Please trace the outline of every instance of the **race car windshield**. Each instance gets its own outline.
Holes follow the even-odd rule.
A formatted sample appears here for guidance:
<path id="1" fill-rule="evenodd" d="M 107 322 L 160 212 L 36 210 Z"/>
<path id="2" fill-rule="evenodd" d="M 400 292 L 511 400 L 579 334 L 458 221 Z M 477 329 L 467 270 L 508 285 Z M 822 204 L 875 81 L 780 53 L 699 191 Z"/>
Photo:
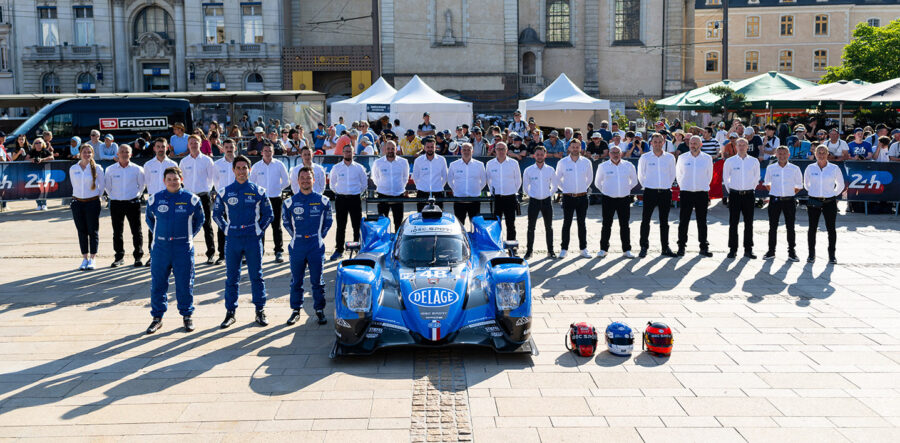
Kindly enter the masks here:
<path id="1" fill-rule="evenodd" d="M 400 263 L 404 266 L 411 267 L 434 266 L 449 266 L 464 261 L 468 258 L 466 245 L 462 238 L 454 236 L 404 236 L 400 243 L 398 252 Z"/>

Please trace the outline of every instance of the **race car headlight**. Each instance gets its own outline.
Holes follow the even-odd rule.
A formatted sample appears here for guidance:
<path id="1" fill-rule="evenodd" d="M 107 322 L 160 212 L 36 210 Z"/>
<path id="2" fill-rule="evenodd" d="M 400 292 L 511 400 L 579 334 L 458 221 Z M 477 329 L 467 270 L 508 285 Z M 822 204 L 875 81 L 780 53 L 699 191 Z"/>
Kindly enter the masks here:
<path id="1" fill-rule="evenodd" d="M 525 294 L 525 282 L 502 282 L 495 285 L 495 296 L 497 308 L 504 311 L 518 308 L 522 302 Z"/>
<path id="2" fill-rule="evenodd" d="M 367 312 L 371 307 L 372 302 L 371 289 L 371 285 L 363 283 L 355 283 L 353 284 L 345 284 L 342 288 L 342 296 L 344 303 L 351 311 L 358 312 Z"/>

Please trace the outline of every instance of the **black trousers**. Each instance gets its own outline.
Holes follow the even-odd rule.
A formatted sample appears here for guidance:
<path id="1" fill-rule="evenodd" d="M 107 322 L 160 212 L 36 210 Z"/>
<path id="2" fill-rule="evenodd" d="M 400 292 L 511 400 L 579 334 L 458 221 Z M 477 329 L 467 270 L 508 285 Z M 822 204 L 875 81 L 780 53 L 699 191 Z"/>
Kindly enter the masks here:
<path id="1" fill-rule="evenodd" d="M 280 197 L 271 197 L 269 200 L 272 207 L 274 219 L 270 225 L 273 233 L 274 251 L 276 253 L 283 253 L 282 224 L 282 205 L 283 199 Z M 264 230 L 262 237 L 263 249 L 265 242 L 265 231 Z M 211 256 L 208 249 L 207 257 Z M 207 243 L 208 246 L 211 243 Z"/>
<path id="2" fill-rule="evenodd" d="M 404 202 L 398 202 L 392 203 L 384 202 L 380 202 L 377 206 L 377 210 L 380 215 L 387 216 L 392 212 L 395 233 L 403 221 L 404 209 Z M 377 194 L 377 197 L 382 198 L 393 198 L 402 197 L 402 195 L 393 196 L 384 194 Z"/>
<path id="3" fill-rule="evenodd" d="M 544 199 L 538 199 L 530 198 L 528 203 L 527 220 L 527 252 L 531 252 L 533 248 L 535 233 L 535 229 L 538 216 L 542 216 L 544 225 L 546 244 L 548 253 L 553 253 L 553 248 L 552 244 L 553 238 L 552 218 L 553 220 L 552 197 L 548 197 Z"/>
<path id="4" fill-rule="evenodd" d="M 777 242 L 777 232 L 780 218 L 783 213 L 787 232 L 788 250 L 790 254 L 794 254 L 796 245 L 795 234 L 795 219 L 797 203 L 795 198 L 771 197 L 768 206 L 769 225 L 768 244 L 768 251 L 774 253 Z"/>
<path id="5" fill-rule="evenodd" d="M 470 220 L 479 214 L 481 209 L 481 202 L 464 202 L 458 201 L 453 203 L 454 207 L 454 215 L 461 223 L 465 224 L 466 218 Z"/>
<path id="6" fill-rule="evenodd" d="M 123 237 L 124 225 L 125 218 L 127 218 L 132 237 L 133 250 L 133 256 L 135 260 L 139 260 L 143 255 L 143 239 L 141 223 L 141 207 L 140 200 L 136 198 L 133 200 L 111 200 L 110 205 L 111 219 L 113 231 L 113 245 L 115 253 L 115 261 L 123 259 L 125 254 Z"/>
<path id="7" fill-rule="evenodd" d="M 431 192 L 417 191 L 417 197 L 420 198 L 424 195 L 424 200 L 418 203 L 417 204 L 417 212 L 421 212 L 424 207 L 428 205 L 427 200 L 429 197 L 440 198 L 444 198 L 446 194 L 442 191 L 443 192 Z M 443 202 L 436 202 L 436 205 L 442 209 L 444 206 Z"/>
<path id="8" fill-rule="evenodd" d="M 729 192 L 729 232 L 728 243 L 730 252 L 736 252 L 738 248 L 738 225 L 742 217 L 744 222 L 743 239 L 743 245 L 746 252 L 751 251 L 753 246 L 753 223 L 755 204 L 755 199 L 754 192 L 736 191 L 733 190 Z"/>
<path id="9" fill-rule="evenodd" d="M 658 218 L 660 226 L 660 242 L 663 249 L 669 248 L 668 241 L 669 227 L 668 218 L 671 207 L 672 193 L 671 189 L 655 189 L 649 188 L 643 190 L 643 207 L 639 244 L 642 249 L 649 249 L 649 243 L 650 223 L 654 209 L 658 209 Z"/>
<path id="10" fill-rule="evenodd" d="M 688 230 L 692 212 L 695 212 L 700 247 L 701 251 L 708 251 L 707 224 L 707 219 L 709 199 L 708 192 L 702 191 L 680 191 L 680 212 L 677 244 L 679 248 L 685 248 L 687 243 Z"/>
<path id="11" fill-rule="evenodd" d="M 563 212 L 562 241 L 561 246 L 561 250 L 567 250 L 569 244 L 572 219 L 573 213 L 577 218 L 577 224 L 579 243 L 579 249 L 583 250 L 587 248 L 586 214 L 588 207 L 588 199 L 587 195 L 577 197 L 564 195 L 563 196 L 562 202 Z"/>
<path id="12" fill-rule="evenodd" d="M 81 254 L 96 254 L 98 250 L 99 240 L 99 217 L 101 210 L 100 198 L 91 201 L 83 202 L 72 199 L 70 206 L 77 232 Z"/>
<path id="13" fill-rule="evenodd" d="M 347 221 L 349 215 L 353 231 L 353 242 L 359 241 L 360 237 L 361 209 L 361 199 L 360 195 L 351 195 L 335 194 L 335 207 L 337 227 L 336 230 L 336 252 L 343 252 Z"/>
<path id="14" fill-rule="evenodd" d="M 216 252 L 212 225 L 211 208 L 211 196 L 207 193 L 202 194 L 198 194 L 203 208 L 204 216 L 203 230 L 206 247 L 206 257 L 209 258 L 214 256 Z"/>
<path id="15" fill-rule="evenodd" d="M 836 226 L 837 204 L 836 199 L 825 200 L 820 208 L 807 205 L 807 209 L 809 220 L 808 243 L 809 253 L 810 257 L 815 255 L 816 236 L 819 222 L 820 215 L 824 215 L 824 219 L 826 227 L 828 239 L 828 248 L 829 258 L 835 258 L 836 240 Z"/>
<path id="16" fill-rule="evenodd" d="M 630 236 L 630 205 L 633 200 L 631 196 L 615 198 L 602 195 L 601 199 L 602 209 L 601 243 L 600 247 L 602 251 L 609 251 L 610 245 L 611 230 L 614 216 L 618 217 L 620 236 L 623 252 L 631 251 Z"/>
<path id="17" fill-rule="evenodd" d="M 506 236 L 507 240 L 516 240 L 516 235 L 515 222 L 518 206 L 517 196 L 513 194 L 511 195 L 494 195 L 493 200 L 494 204 L 493 213 L 499 217 L 505 222 L 506 230 Z"/>

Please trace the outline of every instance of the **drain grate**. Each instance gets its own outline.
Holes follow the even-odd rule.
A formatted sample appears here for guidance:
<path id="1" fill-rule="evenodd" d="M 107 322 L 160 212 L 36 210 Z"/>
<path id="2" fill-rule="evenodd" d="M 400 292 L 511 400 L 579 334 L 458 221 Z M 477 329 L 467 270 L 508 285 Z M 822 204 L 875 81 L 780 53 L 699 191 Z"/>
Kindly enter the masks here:
<path id="1" fill-rule="evenodd" d="M 462 357 L 453 350 L 416 351 L 414 367 L 414 383 L 410 436 L 411 442 L 437 442 L 472 441 L 472 431 L 468 400 L 465 370 Z"/>

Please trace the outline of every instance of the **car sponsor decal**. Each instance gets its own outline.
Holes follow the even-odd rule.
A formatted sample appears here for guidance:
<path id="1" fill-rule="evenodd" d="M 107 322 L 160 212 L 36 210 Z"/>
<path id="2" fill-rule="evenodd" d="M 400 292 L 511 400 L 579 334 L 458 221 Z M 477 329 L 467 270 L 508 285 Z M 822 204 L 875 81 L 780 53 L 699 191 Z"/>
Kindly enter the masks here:
<path id="1" fill-rule="evenodd" d="M 444 288 L 432 287 L 418 289 L 412 292 L 407 297 L 409 302 L 420 307 L 431 308 L 450 306 L 459 300 L 459 294 L 452 290 Z"/>
<path id="2" fill-rule="evenodd" d="M 520 317 L 516 322 L 515 326 L 520 326 L 528 324 L 530 321 L 531 320 L 530 317 Z"/>
<path id="3" fill-rule="evenodd" d="M 430 235 L 453 234 L 457 234 L 461 235 L 461 229 L 457 223 L 453 225 L 417 225 L 409 226 L 403 230 L 403 234 L 413 236 Z"/>

